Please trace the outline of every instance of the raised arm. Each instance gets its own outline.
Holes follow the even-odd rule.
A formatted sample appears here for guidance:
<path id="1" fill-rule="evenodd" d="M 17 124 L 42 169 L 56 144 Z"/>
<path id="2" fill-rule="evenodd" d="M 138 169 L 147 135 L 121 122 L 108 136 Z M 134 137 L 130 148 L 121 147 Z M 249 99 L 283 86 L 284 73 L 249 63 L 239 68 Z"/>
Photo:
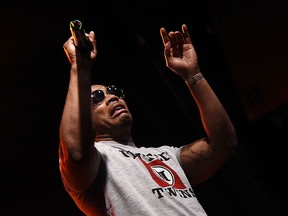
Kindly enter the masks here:
<path id="1" fill-rule="evenodd" d="M 94 147 L 94 135 L 92 121 L 91 87 L 91 69 L 97 53 L 95 35 L 92 30 L 87 36 L 93 45 L 93 49 L 91 51 L 81 52 L 76 48 L 73 41 L 73 37 L 70 37 L 65 43 L 63 47 L 68 59 L 71 64 L 69 85 L 60 126 L 60 144 L 59 149 L 60 169 L 65 181 L 71 188 L 79 190 L 85 189 L 90 185 L 97 175 L 100 161 L 98 154 Z"/>
<path id="2" fill-rule="evenodd" d="M 182 147 L 181 152 L 181 160 L 183 168 L 189 179 L 192 185 L 196 185 L 210 177 L 218 170 L 229 156 L 237 144 L 237 136 L 233 125 L 221 103 L 201 73 L 198 63 L 197 55 L 194 49 L 187 26 L 183 23 L 182 28 L 182 32 L 178 31 L 167 33 L 165 29 L 161 27 L 160 32 L 164 46 L 164 54 L 167 67 L 183 78 L 197 104 L 200 113 L 203 126 L 207 135 L 208 136 L 204 138 Z"/>

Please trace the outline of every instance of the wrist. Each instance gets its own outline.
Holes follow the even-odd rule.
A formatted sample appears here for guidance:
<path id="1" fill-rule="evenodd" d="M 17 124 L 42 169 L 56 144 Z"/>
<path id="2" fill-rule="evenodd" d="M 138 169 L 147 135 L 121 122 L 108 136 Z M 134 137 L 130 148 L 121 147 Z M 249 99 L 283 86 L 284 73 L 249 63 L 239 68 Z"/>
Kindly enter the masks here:
<path id="1" fill-rule="evenodd" d="M 191 76 L 186 80 L 185 81 L 186 84 L 190 86 L 194 85 L 200 80 L 204 78 L 203 74 L 200 72 L 196 74 L 192 76 Z"/>

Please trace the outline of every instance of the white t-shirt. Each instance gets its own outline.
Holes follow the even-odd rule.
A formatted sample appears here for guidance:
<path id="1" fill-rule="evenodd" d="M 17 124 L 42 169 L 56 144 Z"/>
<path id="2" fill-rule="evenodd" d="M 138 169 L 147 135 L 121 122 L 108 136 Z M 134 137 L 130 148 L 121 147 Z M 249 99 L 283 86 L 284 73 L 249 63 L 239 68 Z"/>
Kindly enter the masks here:
<path id="1" fill-rule="evenodd" d="M 198 201 L 182 169 L 179 161 L 180 153 L 180 148 L 168 146 L 155 147 L 136 147 L 133 142 L 125 145 L 112 141 L 102 141 L 94 143 L 94 145 L 100 153 L 102 159 L 100 171 L 101 181 L 104 190 L 106 209 L 107 215 L 124 216 L 194 216 L 192 215 L 202 216 L 207 215 Z M 95 215 L 93 209 L 97 204 L 92 188 L 99 186 L 99 182 L 86 192 L 77 192 L 66 189 L 82 211 L 88 215 Z"/>

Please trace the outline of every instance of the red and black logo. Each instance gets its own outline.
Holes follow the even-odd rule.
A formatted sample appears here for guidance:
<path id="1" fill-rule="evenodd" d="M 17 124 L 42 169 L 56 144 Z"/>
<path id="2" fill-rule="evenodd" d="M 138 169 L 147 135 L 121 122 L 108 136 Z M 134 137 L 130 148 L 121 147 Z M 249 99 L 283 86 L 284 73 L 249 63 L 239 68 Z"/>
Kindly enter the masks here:
<path id="1" fill-rule="evenodd" d="M 151 162 L 146 162 L 140 157 L 138 157 L 140 160 L 144 165 L 149 172 L 153 180 L 161 187 L 172 187 L 176 189 L 184 189 L 186 188 L 182 181 L 176 172 L 170 167 L 166 164 L 162 162 L 162 161 L 158 159 L 154 160 Z"/>

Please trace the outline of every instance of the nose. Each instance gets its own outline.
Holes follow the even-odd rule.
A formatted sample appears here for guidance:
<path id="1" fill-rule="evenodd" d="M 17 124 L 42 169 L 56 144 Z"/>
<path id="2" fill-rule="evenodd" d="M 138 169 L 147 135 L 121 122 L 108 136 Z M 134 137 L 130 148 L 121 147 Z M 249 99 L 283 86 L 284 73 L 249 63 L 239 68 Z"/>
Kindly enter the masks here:
<path id="1" fill-rule="evenodd" d="M 114 102 L 117 101 L 115 102 L 119 101 L 120 98 L 118 96 L 111 94 L 106 94 L 106 98 L 105 99 L 107 104 L 112 103 L 110 102 Z"/>

